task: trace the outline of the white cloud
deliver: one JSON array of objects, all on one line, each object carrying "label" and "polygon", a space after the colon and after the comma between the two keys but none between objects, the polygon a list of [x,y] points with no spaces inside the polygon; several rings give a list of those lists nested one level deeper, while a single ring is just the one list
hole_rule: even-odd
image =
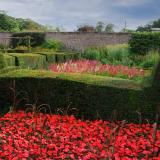
[{"label": "white cloud", "polygon": [[125,6],[136,6],[148,3],[152,1],[153,0],[116,0],[118,4],[118,5]]},{"label": "white cloud", "polygon": [[[28,18],[32,19],[42,24],[46,24],[56,26],[62,26],[68,30],[74,30],[78,25],[87,23],[88,24],[95,25],[97,21],[103,21],[107,23],[112,23],[116,24],[121,29],[124,25],[125,20],[127,20],[128,24],[131,28],[135,28],[140,23],[144,24],[148,18],[141,18],[138,16],[134,16],[127,13],[124,9],[124,7],[131,7],[128,9],[136,9],[135,6],[144,6],[149,3],[156,1],[157,0],[101,0],[0,0],[0,10],[6,10],[9,15],[17,17]],[[159,11],[157,9],[157,14],[154,18],[158,15]],[[122,8],[124,12],[122,14],[122,10],[118,10]]]}]

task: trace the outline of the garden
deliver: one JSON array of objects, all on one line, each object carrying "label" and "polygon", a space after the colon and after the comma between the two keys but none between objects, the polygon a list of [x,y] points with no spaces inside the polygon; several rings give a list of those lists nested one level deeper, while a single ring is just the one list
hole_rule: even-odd
[{"label": "garden", "polygon": [[[46,40],[43,33],[27,33],[14,33],[8,49],[6,46],[1,45],[0,62],[0,104],[1,110],[0,115],[0,160],[39,159],[71,159],[88,160],[92,159],[117,160],[159,160],[160,152],[160,135],[159,118],[160,114],[159,101],[159,87],[160,37],[160,33],[132,33],[129,44],[109,45],[101,47],[93,46],[87,48],[82,51],[74,51],[67,49],[62,42],[54,39]],[[29,39],[23,38],[29,36]],[[14,37],[21,37],[20,39]]]}]

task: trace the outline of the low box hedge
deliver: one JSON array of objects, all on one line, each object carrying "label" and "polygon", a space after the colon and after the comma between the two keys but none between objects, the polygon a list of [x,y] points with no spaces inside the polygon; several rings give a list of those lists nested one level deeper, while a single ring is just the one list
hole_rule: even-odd
[{"label": "low box hedge", "polygon": [[56,55],[54,53],[50,52],[37,52],[36,54],[44,55],[46,58],[47,63],[51,64],[52,63],[56,63]]},{"label": "low box hedge", "polygon": [[11,66],[15,66],[15,58],[6,54],[7,53],[0,53],[0,69],[4,69],[3,68]]},{"label": "low box hedge", "polygon": [[[16,89],[17,93],[22,90],[27,92],[30,100],[29,103],[35,103],[37,100],[38,104],[36,105],[45,104],[49,104],[53,113],[59,108],[69,108],[69,112],[73,108],[77,108],[78,112],[78,117],[83,117],[86,119],[98,119],[96,118],[108,119],[110,120],[112,113],[116,111],[118,120],[126,119],[130,121],[137,122],[138,118],[136,111],[141,112],[143,117],[153,121],[156,111],[155,106],[152,101],[153,94],[150,89],[144,89],[141,85],[130,80],[125,80],[116,78],[112,78],[100,76],[83,74],[58,74],[47,71],[18,70],[5,73],[0,75],[0,107],[5,106],[6,102],[8,102],[7,106],[11,105],[11,93],[8,88],[9,84],[11,85],[15,79],[16,85]],[[4,110],[4,108],[1,109]]]},{"label": "low box hedge", "polygon": [[16,66],[16,58],[12,56],[7,55],[9,54],[4,54],[4,56],[6,64],[7,67],[12,66]]},{"label": "low box hedge", "polygon": [[16,58],[16,66],[18,66],[22,68],[38,69],[39,69],[43,68],[42,69],[46,67],[46,60],[45,56],[36,54],[27,53],[23,54],[25,53],[20,54],[22,53],[8,53],[8,55]]}]

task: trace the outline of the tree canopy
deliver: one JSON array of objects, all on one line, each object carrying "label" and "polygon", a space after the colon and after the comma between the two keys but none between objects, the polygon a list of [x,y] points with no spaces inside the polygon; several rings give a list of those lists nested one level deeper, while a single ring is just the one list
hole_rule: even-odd
[{"label": "tree canopy", "polygon": [[0,12],[0,31],[16,32],[23,31],[27,31],[31,30],[29,31],[36,30],[43,30],[44,28],[43,26],[37,23],[32,20],[29,19],[15,18],[8,15],[4,12]]},{"label": "tree canopy", "polygon": [[152,22],[151,23],[144,26],[139,26],[137,29],[137,31],[141,32],[150,31],[151,31],[152,28],[160,28],[160,19],[156,20]]}]

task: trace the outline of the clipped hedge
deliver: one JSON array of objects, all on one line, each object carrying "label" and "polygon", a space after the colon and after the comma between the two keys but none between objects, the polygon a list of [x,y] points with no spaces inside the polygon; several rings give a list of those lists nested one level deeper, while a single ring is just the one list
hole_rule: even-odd
[{"label": "clipped hedge", "polygon": [[[33,38],[31,40],[31,46],[34,47],[42,45],[45,41],[45,33],[43,32],[23,32],[21,33],[15,33],[11,36],[14,37],[29,37]],[[28,39],[13,39],[12,38],[11,43],[10,45],[14,48],[16,48],[18,46],[28,46],[29,42],[28,43]]]},{"label": "clipped hedge", "polygon": [[2,69],[6,67],[13,66],[15,66],[15,58],[6,54],[2,53],[0,53],[0,69]]},{"label": "clipped hedge", "polygon": [[35,69],[45,68],[46,66],[46,60],[45,56],[36,54],[26,53],[24,54],[23,52],[22,54],[18,53],[8,53],[9,56],[15,57],[16,61],[16,66],[18,66],[22,68],[26,68]]},{"label": "clipped hedge", "polygon": [[6,64],[7,67],[12,66],[16,66],[16,58],[12,56],[7,55],[9,54],[4,54],[4,56]]},{"label": "clipped hedge", "polygon": [[61,63],[71,60],[76,60],[80,59],[80,57],[79,53],[74,53],[60,52],[51,51],[53,52],[50,51],[50,52],[43,51],[45,52],[37,52],[37,54],[44,55],[46,56],[46,60],[49,64],[54,63]]},{"label": "clipped hedge", "polygon": [[0,69],[2,69],[6,67],[6,62],[5,61],[4,54],[2,53],[0,53]]},{"label": "clipped hedge", "polygon": [[147,32],[145,33],[146,32],[141,33],[137,32],[138,33],[132,33],[129,43],[130,44],[131,50],[133,54],[137,54],[140,55],[138,54],[144,55],[153,50],[160,51],[160,33]]},{"label": "clipped hedge", "polygon": [[[15,79],[16,85],[16,91],[25,91],[28,93],[30,101],[29,103],[35,103],[35,101],[39,101],[37,105],[44,104],[49,104],[54,114],[57,108],[65,108],[69,107],[70,112],[72,108],[78,108],[78,117],[83,117],[86,119],[98,119],[96,118],[108,119],[110,120],[113,111],[117,111],[117,118],[120,120],[126,119],[135,122],[139,120],[135,111],[141,112],[144,117],[153,121],[156,110],[154,106],[150,100],[153,93],[142,90],[141,85],[129,80],[99,76],[83,74],[58,74],[47,71],[18,70],[20,71],[14,71],[3,74],[0,77],[0,106],[4,106],[5,102],[8,102],[8,106],[11,105],[11,93],[8,88],[9,84],[11,85]],[[149,93],[150,95],[146,95]]]}]

